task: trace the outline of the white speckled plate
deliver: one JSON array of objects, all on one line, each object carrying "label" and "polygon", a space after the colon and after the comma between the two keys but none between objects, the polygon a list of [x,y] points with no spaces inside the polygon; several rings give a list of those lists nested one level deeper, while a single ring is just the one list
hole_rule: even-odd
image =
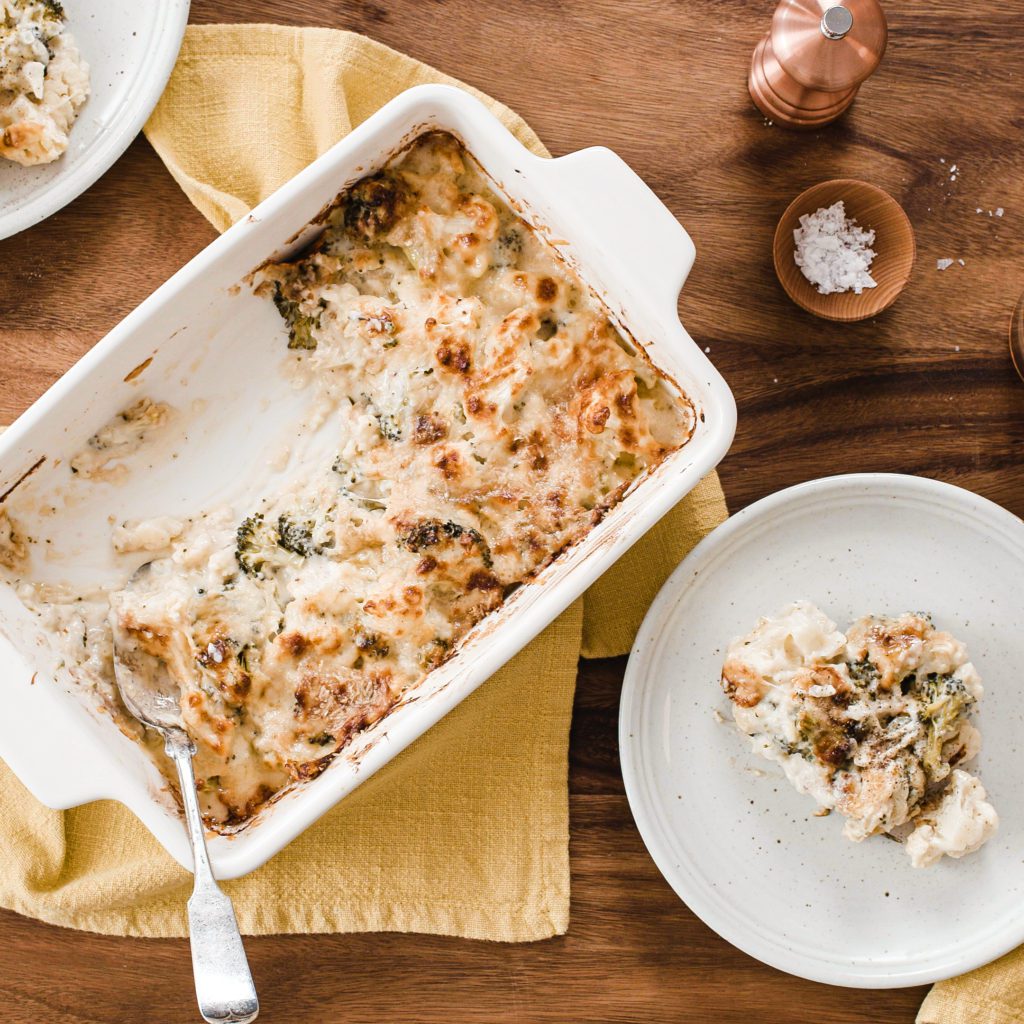
[{"label": "white speckled plate", "polygon": [[81,111],[71,133],[67,152],[51,164],[27,168],[0,158],[0,240],[45,219],[81,194],[111,167],[137,135],[159,99],[177,57],[188,16],[189,0],[63,0],[69,29],[90,69],[92,95]]},{"label": "white speckled plate", "polygon": [[[638,827],[659,869],[688,906],[719,934],[754,957],[792,974],[831,984],[875,988],[909,986],[951,977],[987,962],[1024,942],[1024,804],[1020,791],[1021,755],[1024,751],[1024,522],[993,503],[964,490],[928,479],[884,474],[830,477],[788,489],[746,508],[704,540],[675,571],[653,604],[637,639],[626,674],[620,714],[620,749],[627,792]],[[857,845],[842,838],[840,816],[815,817],[813,800],[794,792],[777,766],[754,756],[735,727],[718,683],[724,647],[765,615],[800,597],[813,600],[844,629],[860,613],[930,609],[938,626],[965,640],[987,690],[976,717],[984,741],[977,768],[1001,819],[999,833],[976,855],[915,871],[898,843],[879,836]]]}]

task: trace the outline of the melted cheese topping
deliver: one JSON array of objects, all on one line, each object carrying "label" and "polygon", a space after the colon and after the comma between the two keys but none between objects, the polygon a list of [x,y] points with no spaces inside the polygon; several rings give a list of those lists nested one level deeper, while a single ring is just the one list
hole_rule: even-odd
[{"label": "melted cheese topping", "polygon": [[822,808],[839,810],[847,819],[843,834],[856,841],[921,820],[928,825],[906,848],[915,867],[930,864],[946,853],[956,857],[975,850],[993,833],[997,819],[980,786],[964,788],[969,775],[952,767],[976,757],[981,737],[968,719],[970,708],[982,697],[982,685],[962,643],[935,629],[927,617],[908,613],[895,618],[866,617],[856,622],[845,637],[821,611],[807,602],[796,602],[774,618],[761,619],[752,632],[729,645],[721,682],[733,705],[734,720],[758,753],[779,763],[795,788],[814,797]]},{"label": "melted cheese topping", "polygon": [[65,152],[71,127],[89,95],[89,67],[82,59],[71,35],[64,30],[64,17],[61,5],[53,0],[0,0],[0,156],[24,165],[51,163]]},{"label": "melted cheese topping", "polygon": [[[181,688],[182,717],[197,747],[195,763],[203,811],[214,828],[236,828],[285,785],[317,775],[360,730],[379,719],[453,652],[471,627],[593,527],[635,481],[687,441],[694,427],[694,409],[615,328],[601,303],[488,185],[480,169],[451,136],[428,133],[381,173],[363,180],[341,195],[315,248],[294,261],[262,268],[256,290],[274,301],[289,325],[290,374],[311,393],[309,422],[330,433],[333,452],[251,507],[212,509],[184,521],[168,518],[118,525],[112,539],[118,550],[156,553],[123,589],[74,605],[62,621],[69,653],[110,675],[110,628],[162,662]],[[105,478],[122,466],[118,457],[171,415],[165,407],[142,402],[95,436],[71,464],[78,475]]]}]

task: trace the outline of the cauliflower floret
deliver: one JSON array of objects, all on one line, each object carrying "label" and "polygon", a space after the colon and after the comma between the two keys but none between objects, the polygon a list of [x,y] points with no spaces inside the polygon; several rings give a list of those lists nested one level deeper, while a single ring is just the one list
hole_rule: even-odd
[{"label": "cauliflower floret", "polygon": [[927,867],[939,860],[944,855],[957,859],[976,851],[996,832],[998,825],[998,815],[987,799],[986,792],[980,780],[957,768],[952,774],[949,784],[933,807],[922,812],[919,817],[920,823],[906,839],[906,851],[914,867]]}]

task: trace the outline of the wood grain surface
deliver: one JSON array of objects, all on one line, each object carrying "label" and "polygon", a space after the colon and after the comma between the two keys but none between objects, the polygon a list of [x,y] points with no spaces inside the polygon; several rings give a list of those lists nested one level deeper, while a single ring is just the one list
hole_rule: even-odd
[{"label": "wood grain surface", "polygon": [[[844,120],[812,134],[792,134],[766,124],[745,95],[750,50],[771,19],[771,0],[524,0],[347,0],[193,0],[193,22],[256,21],[327,25],[363,31],[486,90],[521,112],[556,155],[597,143],[613,147],[644,177],[690,230],[699,258],[681,299],[681,317],[730,382],[739,403],[740,431],[720,471],[732,510],[793,483],[840,471],[890,470],[931,476],[966,486],[1024,515],[1024,385],[1012,372],[1007,326],[1024,284],[1024,88],[1018,30],[1021,0],[901,0],[887,4],[892,37],[884,62]],[[429,937],[382,935],[250,939],[248,945],[267,1021],[690,1022],[730,1024],[911,1024],[924,990],[846,991],[794,979],[749,959],[712,933],[671,893],[643,848],[625,800],[617,761],[616,716],[623,660],[582,666],[571,742],[572,918],[568,936],[541,943],[513,947]],[[0,421],[10,421],[133,307],[215,236],[141,138],[87,194],[40,226],[0,243]],[[118,940],[60,930],[0,913],[0,1023],[180,1024],[196,1020],[185,942]],[[771,240],[776,220],[794,196],[817,181],[843,176],[874,181],[902,202],[916,231],[919,263],[897,304],[876,319],[845,325],[814,319],[787,300],[772,270]],[[936,271],[938,258],[964,258],[965,266]]]}]

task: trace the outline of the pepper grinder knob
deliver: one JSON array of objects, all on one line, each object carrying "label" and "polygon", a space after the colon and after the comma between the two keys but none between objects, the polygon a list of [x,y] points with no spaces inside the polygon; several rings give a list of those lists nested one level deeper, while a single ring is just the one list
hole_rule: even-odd
[{"label": "pepper grinder knob", "polygon": [[862,82],[879,66],[887,44],[887,21],[878,0],[781,0],[774,14],[770,30],[754,50],[748,85],[753,102],[769,120],[791,128],[815,128],[834,121],[852,104]]}]

